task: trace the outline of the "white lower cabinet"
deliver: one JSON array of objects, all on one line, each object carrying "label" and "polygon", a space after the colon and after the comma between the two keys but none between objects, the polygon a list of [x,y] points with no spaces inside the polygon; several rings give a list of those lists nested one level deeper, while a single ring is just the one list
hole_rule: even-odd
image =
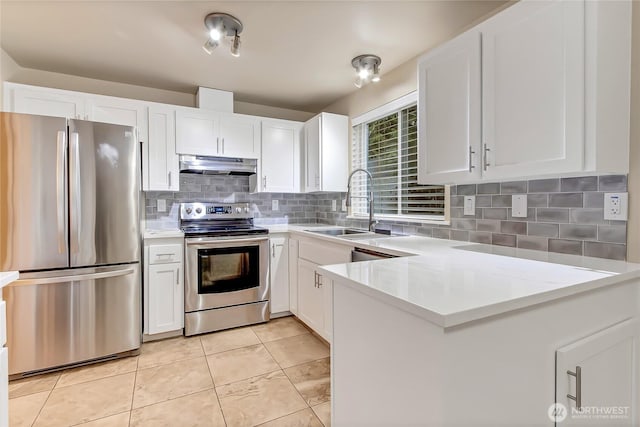
[{"label": "white lower cabinet", "polygon": [[270,264],[270,282],[271,288],[270,299],[271,315],[290,311],[289,266],[289,251],[288,240],[286,236],[280,236],[271,234],[270,239],[271,251]]},{"label": "white lower cabinet", "polygon": [[[638,385],[635,380],[640,363],[638,356],[640,340],[640,322],[634,318],[603,330],[557,350],[556,355],[556,398],[558,403],[562,403],[568,410],[566,419],[562,422],[562,426],[582,426],[591,425],[624,426],[638,425],[638,415],[635,411]],[[590,416],[585,412],[595,408],[611,411],[615,410],[619,418],[605,420],[596,416]],[[580,403],[566,396],[568,395],[579,398]],[[575,413],[581,409],[583,414]]]},{"label": "white lower cabinet", "polygon": [[289,308],[290,312],[297,316],[298,314],[298,271],[297,267],[298,259],[298,253],[299,241],[291,237],[288,242],[288,251],[289,283]]},{"label": "white lower cabinet", "polygon": [[319,240],[304,239],[298,242],[297,275],[297,311],[296,315],[320,336],[331,343],[332,336],[333,281],[321,275],[318,267],[324,265],[347,263],[351,260],[351,247],[337,244],[326,243]]},{"label": "white lower cabinet", "polygon": [[145,262],[144,293],[144,334],[150,336],[177,331],[181,331],[184,325],[184,289],[183,242],[182,238],[145,239]]}]

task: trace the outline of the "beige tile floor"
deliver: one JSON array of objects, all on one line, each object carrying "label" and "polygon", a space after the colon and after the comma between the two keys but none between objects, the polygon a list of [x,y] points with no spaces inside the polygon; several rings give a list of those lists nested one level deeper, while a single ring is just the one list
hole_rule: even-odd
[{"label": "beige tile floor", "polygon": [[9,387],[10,427],[35,426],[70,426],[81,425],[86,427],[165,426],[177,427],[200,426],[330,427],[330,378],[329,348],[293,317],[286,317],[264,324],[187,338],[183,337],[143,344],[140,356],[87,366],[10,382]]}]

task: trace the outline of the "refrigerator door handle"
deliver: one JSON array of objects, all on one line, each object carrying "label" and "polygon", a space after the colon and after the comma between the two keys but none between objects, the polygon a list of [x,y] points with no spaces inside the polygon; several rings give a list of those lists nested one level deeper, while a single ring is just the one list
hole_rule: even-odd
[{"label": "refrigerator door handle", "polygon": [[71,242],[71,253],[78,253],[80,249],[81,217],[80,172],[79,139],[79,134],[73,131],[70,135],[70,194],[72,202],[74,216],[74,220],[72,222],[74,225],[71,230],[72,241]]},{"label": "refrigerator door handle", "polygon": [[56,190],[57,212],[57,224],[58,246],[58,252],[62,253],[66,252],[66,243],[65,222],[66,218],[65,211],[65,196],[66,158],[66,131],[57,131],[56,166],[57,169],[56,174]]},{"label": "refrigerator door handle", "polygon": [[85,274],[65,276],[58,276],[42,278],[26,279],[20,279],[11,283],[11,286],[16,286],[37,285],[59,283],[65,283],[77,281],[92,280],[102,279],[112,277],[123,276],[131,274],[134,272],[134,268],[130,267],[124,269],[109,271],[97,272]]}]

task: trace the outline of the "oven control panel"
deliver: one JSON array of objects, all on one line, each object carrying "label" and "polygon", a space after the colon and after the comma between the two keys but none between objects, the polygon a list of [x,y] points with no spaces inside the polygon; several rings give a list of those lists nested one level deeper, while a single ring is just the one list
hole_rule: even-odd
[{"label": "oven control panel", "polygon": [[254,218],[248,203],[221,204],[217,203],[192,202],[188,203],[180,203],[180,219],[183,220],[206,219],[229,218]]}]

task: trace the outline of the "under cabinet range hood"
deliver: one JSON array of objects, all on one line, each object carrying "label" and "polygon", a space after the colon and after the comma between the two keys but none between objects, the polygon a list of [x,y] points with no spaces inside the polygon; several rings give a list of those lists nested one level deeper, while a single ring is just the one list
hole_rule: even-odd
[{"label": "under cabinet range hood", "polygon": [[257,159],[229,158],[205,156],[180,155],[179,161],[180,171],[182,173],[232,175],[242,175],[247,176],[257,173]]}]

